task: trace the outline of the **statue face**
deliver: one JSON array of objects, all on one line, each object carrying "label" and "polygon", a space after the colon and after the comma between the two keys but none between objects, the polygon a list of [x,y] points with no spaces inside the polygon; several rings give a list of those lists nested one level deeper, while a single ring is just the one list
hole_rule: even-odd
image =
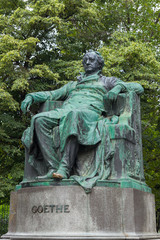
[{"label": "statue face", "polygon": [[94,73],[98,71],[100,66],[99,65],[96,53],[92,52],[87,53],[84,57],[83,62],[84,69],[86,73],[86,74],[90,74]]}]

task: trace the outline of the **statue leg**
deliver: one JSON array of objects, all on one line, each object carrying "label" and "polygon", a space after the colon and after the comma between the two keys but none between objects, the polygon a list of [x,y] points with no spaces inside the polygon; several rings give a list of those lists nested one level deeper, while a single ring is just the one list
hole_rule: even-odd
[{"label": "statue leg", "polygon": [[56,178],[60,178],[60,179],[64,178],[68,178],[70,176],[70,172],[72,169],[75,163],[75,162],[79,147],[79,144],[77,138],[74,136],[70,136],[68,139],[65,147],[63,156],[61,161],[57,172],[53,173],[53,177]]},{"label": "statue leg", "polygon": [[41,152],[45,163],[48,169],[48,173],[47,174],[43,176],[39,176],[38,179],[43,179],[52,178],[52,174],[58,169],[59,164],[58,157],[56,151],[56,149],[54,149],[53,144],[52,131],[54,127],[58,125],[58,119],[50,118],[45,116],[41,116],[35,119],[35,140]]}]

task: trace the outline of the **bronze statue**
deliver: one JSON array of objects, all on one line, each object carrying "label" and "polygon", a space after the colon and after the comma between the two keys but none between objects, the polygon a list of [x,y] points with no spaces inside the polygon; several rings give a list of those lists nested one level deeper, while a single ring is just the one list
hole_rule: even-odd
[{"label": "bronze statue", "polygon": [[[104,65],[104,61],[101,55],[97,52],[91,50],[84,55],[83,64],[85,72],[79,76],[77,81],[72,81],[57,90],[31,93],[27,94],[22,104],[21,108],[24,113],[28,111],[32,103],[43,103],[49,100],[59,100],[63,101],[62,106],[53,110],[39,113],[32,117],[31,123],[31,127],[26,130],[23,136],[23,141],[29,156],[28,159],[29,164],[37,170],[37,178],[40,182],[42,180],[55,178],[62,179],[72,178],[85,188],[88,189],[92,188],[95,184],[97,180],[104,180],[108,178],[111,173],[111,161],[115,153],[115,148],[111,143],[111,139],[108,126],[115,125],[117,126],[119,122],[119,116],[115,114],[110,115],[110,109],[115,103],[119,94],[122,93],[126,93],[131,91],[137,94],[143,94],[143,89],[139,83],[126,83],[115,77],[106,77],[101,74]],[[95,148],[94,159],[87,173],[81,176],[73,170],[76,165],[77,157],[80,146],[91,147]],[[57,126],[60,139],[60,146],[56,148],[56,138],[53,139],[53,131]],[[58,155],[58,148],[59,148],[61,159]],[[42,171],[44,167],[46,171]]]}]

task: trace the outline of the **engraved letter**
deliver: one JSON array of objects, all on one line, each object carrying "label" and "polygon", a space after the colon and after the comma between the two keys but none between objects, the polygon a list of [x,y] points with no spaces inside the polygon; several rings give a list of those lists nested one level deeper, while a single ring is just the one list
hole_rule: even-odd
[{"label": "engraved letter", "polygon": [[[63,205],[56,205],[56,213],[60,213],[58,212],[59,210],[61,214],[62,213],[63,207]],[[60,206],[60,207],[59,208],[59,206]]]},{"label": "engraved letter", "polygon": [[49,208],[48,210],[49,205],[44,205],[44,213],[49,213]]},{"label": "engraved letter", "polygon": [[68,208],[69,208],[69,205],[64,205],[64,213],[69,213],[70,212]]},{"label": "engraved letter", "polygon": [[53,208],[54,210],[55,205],[50,205],[51,209],[51,213],[53,213]]},{"label": "engraved letter", "polygon": [[38,213],[42,213],[43,212],[43,208],[40,204],[40,206],[38,206]]},{"label": "engraved letter", "polygon": [[38,209],[37,206],[33,206],[32,208],[32,212],[35,213],[39,210]]}]

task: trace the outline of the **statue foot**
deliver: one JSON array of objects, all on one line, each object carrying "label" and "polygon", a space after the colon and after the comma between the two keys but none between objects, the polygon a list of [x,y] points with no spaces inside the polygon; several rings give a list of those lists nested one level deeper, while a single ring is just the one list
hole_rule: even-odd
[{"label": "statue foot", "polygon": [[53,173],[56,171],[52,169],[50,169],[46,175],[40,176],[37,177],[38,180],[49,179],[53,178]]},{"label": "statue foot", "polygon": [[61,173],[56,172],[52,174],[53,178],[62,179],[67,179],[68,178],[66,174],[64,173],[61,174]]},{"label": "statue foot", "polygon": [[53,178],[63,179],[64,178],[61,174],[55,173],[52,174]]}]

